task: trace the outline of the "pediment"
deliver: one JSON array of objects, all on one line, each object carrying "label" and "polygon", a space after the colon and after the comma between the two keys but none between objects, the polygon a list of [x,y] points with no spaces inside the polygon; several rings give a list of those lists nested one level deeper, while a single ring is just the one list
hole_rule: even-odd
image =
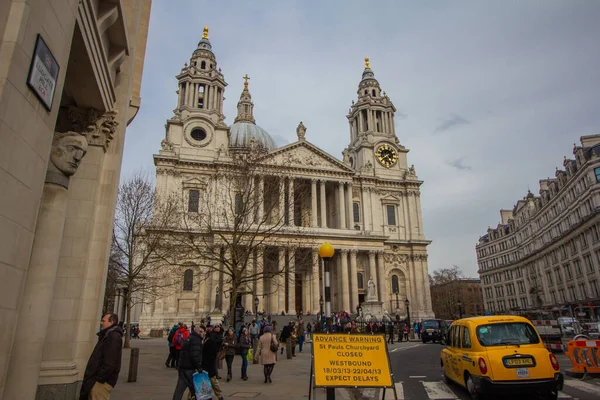
[{"label": "pediment", "polygon": [[195,188],[202,188],[206,187],[207,183],[207,179],[201,179],[197,177],[194,177],[189,179],[182,182],[182,185],[184,189]]},{"label": "pediment", "polygon": [[334,172],[354,173],[354,170],[326,152],[313,145],[306,141],[299,141],[283,147],[265,155],[261,161],[264,165],[290,167],[305,169],[311,169],[326,170]]},{"label": "pediment", "polygon": [[386,194],[386,195],[381,197],[381,201],[385,201],[398,202],[401,200],[399,197],[391,194]]}]

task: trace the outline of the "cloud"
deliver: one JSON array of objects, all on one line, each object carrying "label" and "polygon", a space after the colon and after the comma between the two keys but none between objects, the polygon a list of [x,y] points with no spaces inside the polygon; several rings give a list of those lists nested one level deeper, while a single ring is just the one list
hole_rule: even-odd
[{"label": "cloud", "polygon": [[[592,0],[545,2],[542,8],[535,2],[436,2],[434,6],[420,2],[378,2],[374,7],[364,7],[364,1],[354,0],[320,2],[316,13],[313,2],[277,2],[262,0],[235,3],[178,0],[175,8],[172,0],[153,0],[142,88],[142,108],[127,130],[122,177],[142,167],[154,168],[152,154],[158,152],[165,133],[164,125],[176,105],[177,75],[196,48],[204,25],[208,25],[213,52],[228,84],[225,93],[224,113],[227,125],[234,122],[245,73],[249,74],[256,123],[272,135],[279,146],[297,141],[296,128],[300,120],[308,127],[306,139],[338,159],[351,138],[346,114],[357,93],[364,66],[364,57],[369,55],[374,75],[396,108],[395,131],[401,144],[409,149],[407,165],[413,164],[423,182],[421,200],[426,237],[434,242],[428,247],[430,271],[459,264],[468,276],[477,276],[475,245],[488,226],[496,226],[501,208],[509,208],[524,195],[528,183],[535,194],[538,180],[552,175],[580,136],[597,134],[600,118],[597,108],[600,101],[600,58],[596,38],[600,36],[600,2]],[[356,35],[356,26],[369,35]]]},{"label": "cloud", "polygon": [[463,125],[467,125],[471,123],[470,121],[459,115],[453,114],[451,117],[445,120],[439,125],[435,129],[433,133],[437,133],[449,130],[457,126]]},{"label": "cloud", "polygon": [[465,165],[463,162],[465,158],[466,157],[462,157],[454,160],[450,160],[446,161],[446,165],[448,165],[462,171],[470,171],[472,170],[471,166]]}]

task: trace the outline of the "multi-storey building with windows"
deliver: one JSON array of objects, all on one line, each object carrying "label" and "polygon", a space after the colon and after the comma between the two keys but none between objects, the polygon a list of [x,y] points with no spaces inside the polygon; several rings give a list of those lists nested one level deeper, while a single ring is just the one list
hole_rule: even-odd
[{"label": "multi-storey building with windows", "polygon": [[573,151],[574,159],[564,159],[564,170],[556,169],[555,178],[540,180],[539,196],[535,196],[530,192],[510,210],[500,210],[501,221],[496,228],[489,228],[487,233],[479,239],[476,249],[486,311],[501,312],[512,310],[552,307],[576,306],[580,304],[600,304],[600,135],[580,137],[581,146],[575,145]]}]

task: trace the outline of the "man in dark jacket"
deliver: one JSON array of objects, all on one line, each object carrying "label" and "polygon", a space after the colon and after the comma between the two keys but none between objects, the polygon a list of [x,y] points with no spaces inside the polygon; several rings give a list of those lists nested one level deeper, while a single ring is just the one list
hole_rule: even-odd
[{"label": "man in dark jacket", "polygon": [[101,331],[97,333],[99,339],[89,359],[84,375],[80,396],[80,400],[86,400],[90,398],[97,399],[110,399],[110,393],[116,384],[121,366],[121,359],[123,330],[117,325],[118,319],[116,314],[108,313],[103,316],[101,320]]},{"label": "man in dark jacket", "polygon": [[181,400],[186,388],[189,389],[190,393],[195,393],[193,378],[194,371],[202,372],[203,346],[204,328],[199,325],[195,325],[193,331],[181,346],[178,362],[178,379],[173,396],[173,400]]},{"label": "man in dark jacket", "polygon": [[206,336],[203,347],[202,364],[202,369],[206,371],[211,381],[212,386],[215,397],[216,396],[221,400],[223,400],[223,393],[219,385],[217,378],[217,353],[220,347],[222,347],[215,342],[216,335],[212,334]]}]

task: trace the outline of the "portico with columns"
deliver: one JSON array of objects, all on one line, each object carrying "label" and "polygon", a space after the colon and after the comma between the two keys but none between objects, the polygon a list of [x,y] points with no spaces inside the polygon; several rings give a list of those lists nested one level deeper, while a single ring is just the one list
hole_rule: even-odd
[{"label": "portico with columns", "polygon": [[[173,117],[167,121],[167,131],[160,150],[155,156],[157,192],[164,194],[179,194],[189,212],[202,212],[202,207],[188,199],[201,198],[205,187],[196,183],[211,181],[215,167],[234,163],[237,156],[261,148],[262,154],[256,161],[260,166],[252,177],[252,185],[258,188],[255,223],[283,224],[276,237],[268,238],[252,255],[252,273],[260,276],[249,288],[241,304],[252,312],[254,298],[259,297],[259,310],[272,314],[319,313],[319,299],[324,293],[323,264],[317,253],[318,246],[325,242],[332,244],[336,251],[331,261],[332,310],[354,312],[366,298],[367,281],[374,279],[377,297],[390,314],[396,313],[396,298],[410,301],[410,315],[415,320],[433,317],[428,280],[427,247],[430,243],[424,235],[420,198],[420,181],[413,166],[407,163],[407,150],[396,135],[394,116],[396,109],[377,81],[367,60],[357,92],[359,98],[353,102],[346,117],[350,124],[349,144],[342,152],[341,160],[318,148],[303,122],[296,127],[297,141],[279,147],[267,132],[256,124],[248,74],[244,76],[234,124],[224,124],[223,106],[225,83],[206,30],[197,48],[178,76],[179,101]],[[141,329],[161,328],[179,320],[198,320],[214,310],[224,310],[228,302],[223,273],[211,272],[211,278],[193,284],[191,290],[178,290],[145,306],[140,319]],[[211,202],[219,201],[213,195]]]}]

